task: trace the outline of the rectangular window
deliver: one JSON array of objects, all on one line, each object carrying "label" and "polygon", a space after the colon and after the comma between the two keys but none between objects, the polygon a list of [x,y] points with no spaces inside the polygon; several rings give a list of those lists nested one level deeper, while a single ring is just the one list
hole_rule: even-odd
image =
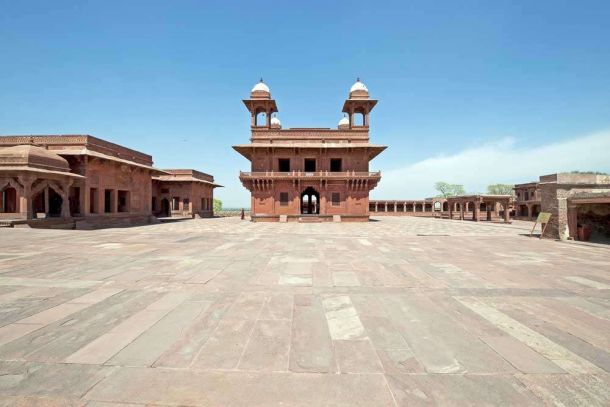
[{"label": "rectangular window", "polygon": [[184,210],[188,210],[189,208],[190,202],[189,198],[184,198],[183,201],[183,208]]},{"label": "rectangular window", "polygon": [[286,192],[281,192],[280,195],[280,206],[288,206],[289,202],[288,193]]},{"label": "rectangular window", "polygon": [[105,190],[104,191],[104,212],[107,213],[111,213],[112,211],[112,201],[113,197],[112,190],[107,189]]},{"label": "rectangular window", "polygon": [[179,206],[180,198],[178,197],[173,197],[172,200],[172,210],[179,210]]},{"label": "rectangular window", "polygon": [[340,193],[336,192],[333,192],[331,195],[331,202],[332,206],[339,206],[340,204]]},{"label": "rectangular window", "polygon": [[342,170],[342,160],[339,158],[332,158],[330,161],[330,171],[333,172],[341,172]]},{"label": "rectangular window", "polygon": [[90,198],[89,196],[90,202],[89,201],[90,207],[90,213],[98,213],[99,198],[98,197],[98,189],[96,188],[90,188]]},{"label": "rectangular window", "polygon": [[290,172],[290,159],[284,159],[280,158],[279,160],[278,158],[278,168],[279,172]]},{"label": "rectangular window", "polygon": [[315,172],[316,170],[316,160],[314,159],[305,159],[304,162],[304,167],[305,172]]},{"label": "rectangular window", "polygon": [[119,190],[118,193],[118,212],[129,212],[129,192],[127,191]]}]

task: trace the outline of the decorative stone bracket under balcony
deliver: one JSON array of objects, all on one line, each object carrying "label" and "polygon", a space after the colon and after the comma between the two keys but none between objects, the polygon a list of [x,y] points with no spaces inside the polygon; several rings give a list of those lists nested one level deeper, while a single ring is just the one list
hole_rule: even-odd
[{"label": "decorative stone bracket under balcony", "polygon": [[370,190],[374,189],[381,178],[381,171],[375,171],[360,172],[352,171],[343,171],[339,172],[323,171],[308,172],[302,171],[278,172],[274,171],[254,172],[240,172],[240,179],[245,188],[251,190],[267,190],[272,189],[275,181],[292,181],[296,187],[303,181],[319,181],[320,188],[325,188],[328,181],[344,181],[350,190]]}]

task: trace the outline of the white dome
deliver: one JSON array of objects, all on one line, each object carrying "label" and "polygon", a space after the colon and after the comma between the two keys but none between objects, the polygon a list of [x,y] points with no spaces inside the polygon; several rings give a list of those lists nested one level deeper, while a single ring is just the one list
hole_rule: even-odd
[{"label": "white dome", "polygon": [[339,122],[338,125],[341,126],[345,125],[349,125],[349,119],[347,117],[343,117]]},{"label": "white dome", "polygon": [[357,81],[352,85],[350,89],[350,93],[356,91],[364,91],[368,92],[368,89],[358,78]]},{"label": "white dome", "polygon": [[251,92],[259,91],[263,91],[269,93],[270,93],[270,89],[262,80],[259,82],[253,87]]},{"label": "white dome", "polygon": [[276,117],[275,116],[271,118],[271,123],[272,127],[274,125],[281,126],[281,124],[280,120]]}]

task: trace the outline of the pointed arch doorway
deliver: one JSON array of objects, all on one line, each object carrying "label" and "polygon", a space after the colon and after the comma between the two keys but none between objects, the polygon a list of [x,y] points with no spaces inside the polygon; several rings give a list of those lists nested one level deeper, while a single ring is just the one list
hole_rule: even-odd
[{"label": "pointed arch doorway", "polygon": [[301,197],[301,214],[308,214],[310,215],[319,214],[320,210],[320,196],[318,192],[312,187],[308,187],[302,192]]}]

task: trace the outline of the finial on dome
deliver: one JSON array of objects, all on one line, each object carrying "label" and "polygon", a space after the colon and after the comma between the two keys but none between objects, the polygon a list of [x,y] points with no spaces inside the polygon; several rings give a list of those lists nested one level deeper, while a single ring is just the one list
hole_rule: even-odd
[{"label": "finial on dome", "polygon": [[355,83],[351,86],[349,95],[350,99],[353,98],[364,98],[368,99],[368,89],[364,83],[360,81],[360,79],[358,76]]},{"label": "finial on dome", "polygon": [[256,98],[260,98],[269,99],[270,97],[270,90],[268,86],[264,82],[262,77],[261,77],[259,82],[257,82],[251,91],[251,97]]}]

